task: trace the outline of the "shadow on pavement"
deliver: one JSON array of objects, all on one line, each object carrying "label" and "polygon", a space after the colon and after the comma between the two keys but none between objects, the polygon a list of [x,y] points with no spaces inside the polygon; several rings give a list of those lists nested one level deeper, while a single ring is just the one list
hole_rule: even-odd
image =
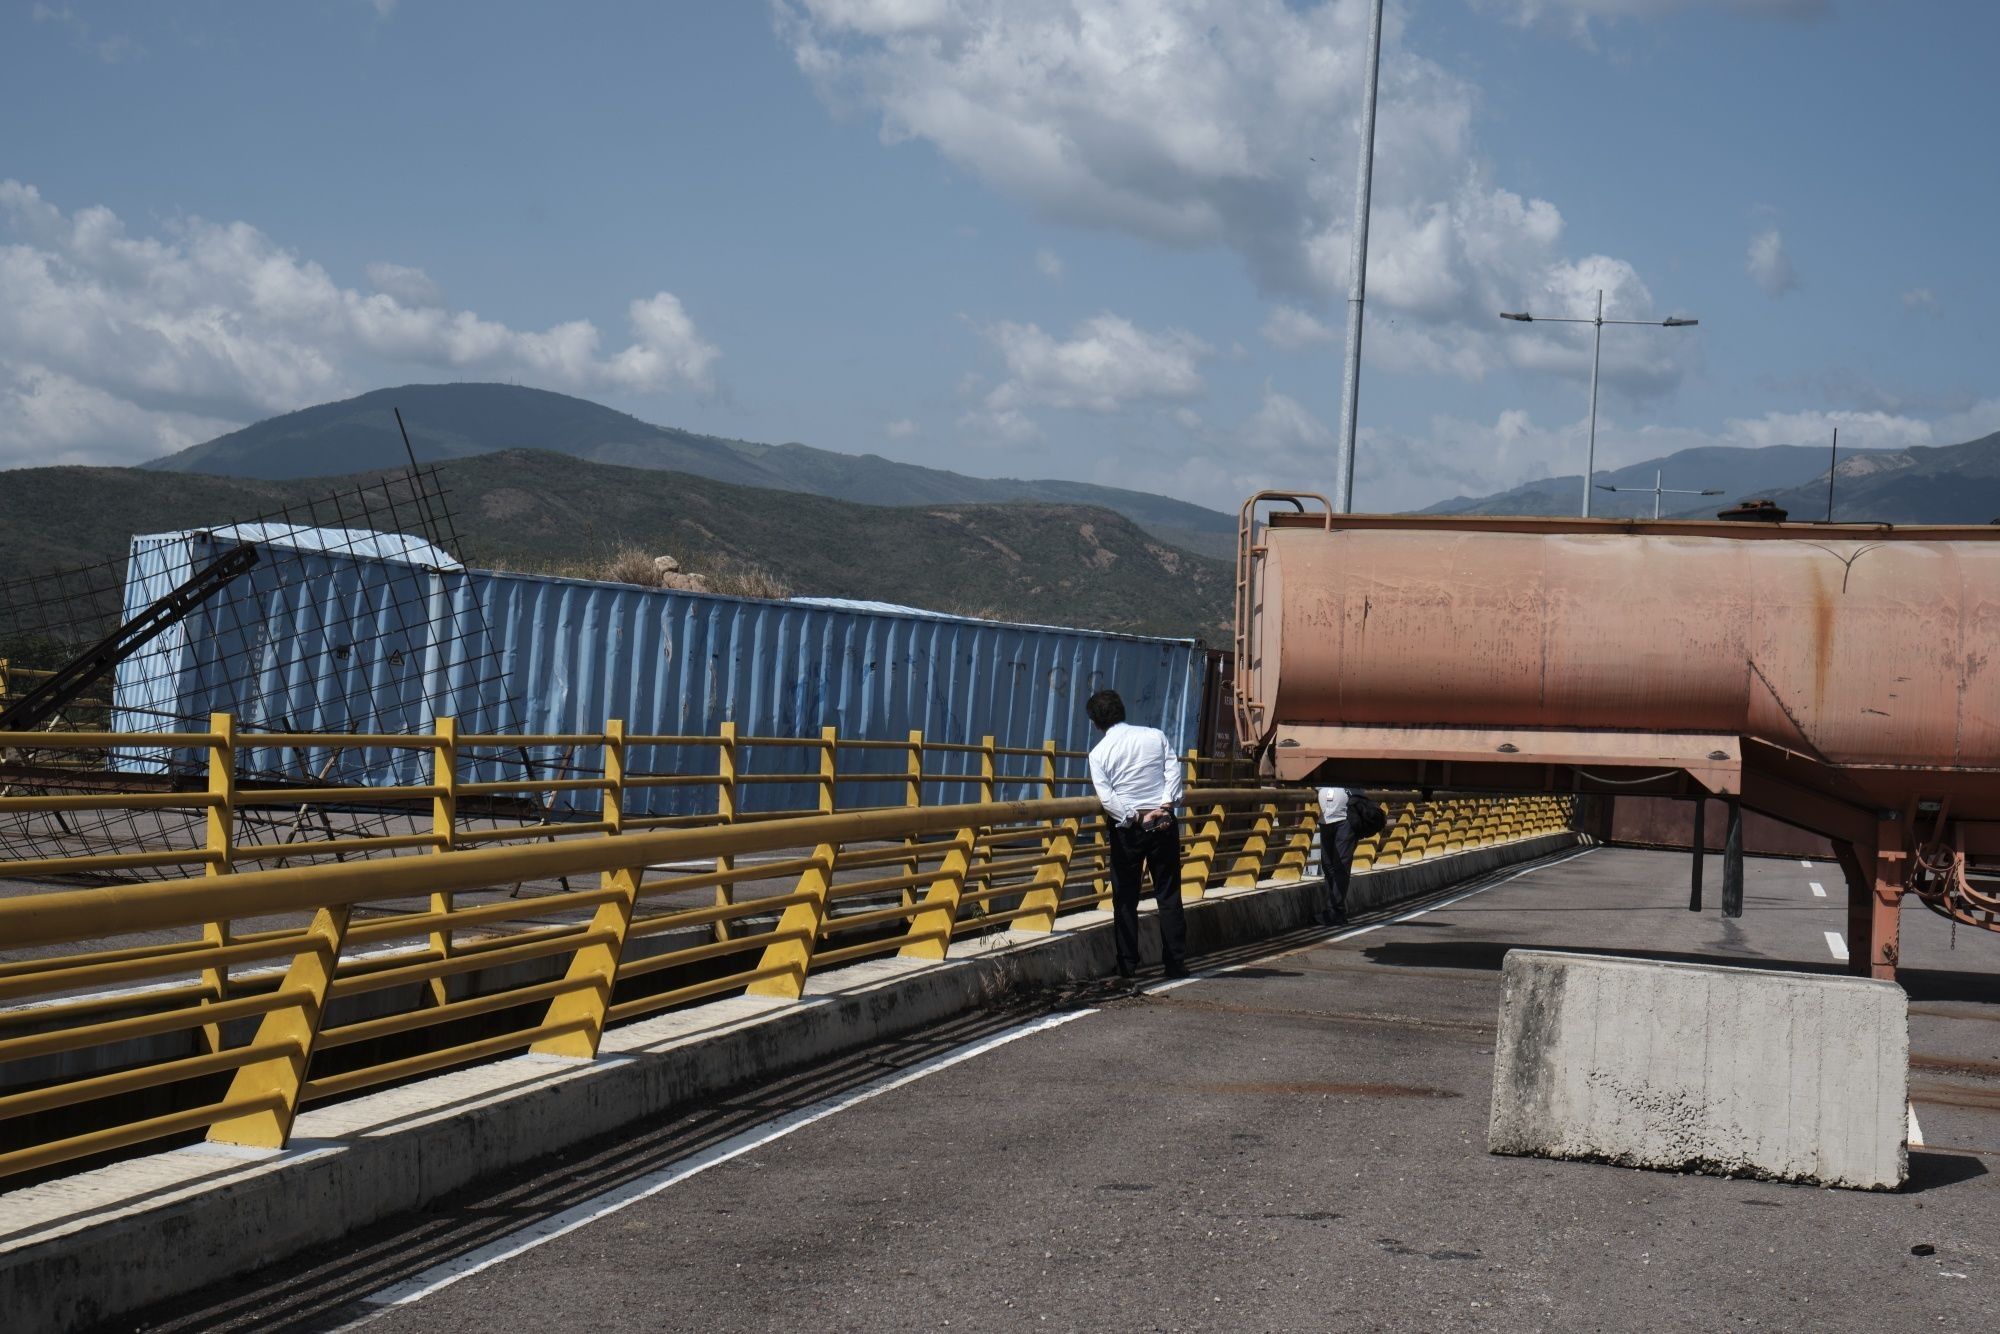
[{"label": "shadow on pavement", "polygon": [[1988,1175],[1989,1170],[1978,1156],[1914,1148],[1909,1151],[1909,1173],[1902,1193],[1920,1193]]},{"label": "shadow on pavement", "polygon": [[1793,960],[1769,959],[1747,954],[1705,953],[1590,947],[1487,940],[1463,941],[1388,941],[1361,951],[1368,961],[1390,967],[1433,968],[1499,971],[1508,952],[1515,949],[1588,954],[1610,957],[1727,966],[1845,976],[1845,971],[1831,965]]}]

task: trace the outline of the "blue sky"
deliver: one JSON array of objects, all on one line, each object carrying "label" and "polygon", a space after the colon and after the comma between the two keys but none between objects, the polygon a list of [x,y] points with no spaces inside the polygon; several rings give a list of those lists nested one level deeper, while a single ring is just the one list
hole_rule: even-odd
[{"label": "blue sky", "polygon": [[[874,453],[980,474],[1068,477],[1167,492],[1226,509],[1254,485],[1330,488],[1364,15],[1360,0],[802,0],[570,6],[401,0],[152,5],[41,0],[0,16],[0,463],[135,462],[275,412],[409,380],[505,379],[578,393],[664,423],[730,436]],[[1845,447],[1949,444],[2000,428],[1991,126],[2000,122],[2000,14],[1967,0],[1910,8],[1833,0],[1391,0],[1381,113],[1357,504],[1400,509],[1580,467],[1589,332],[1499,322],[1500,307],[1581,313],[1600,286],[1619,317],[1699,316],[1698,330],[1607,329],[1598,459],[1613,466],[1695,444],[1817,443],[1837,424]]]}]

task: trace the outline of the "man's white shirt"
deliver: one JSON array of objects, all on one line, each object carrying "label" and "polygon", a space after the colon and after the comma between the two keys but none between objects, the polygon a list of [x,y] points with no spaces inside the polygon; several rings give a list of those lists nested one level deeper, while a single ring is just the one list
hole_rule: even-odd
[{"label": "man's white shirt", "polygon": [[1348,790],[1343,787],[1320,787],[1317,792],[1322,823],[1328,824],[1344,820],[1347,814]]},{"label": "man's white shirt", "polygon": [[1116,824],[1128,824],[1140,810],[1177,807],[1184,797],[1184,763],[1161,730],[1120,722],[1107,729],[1089,753],[1090,776],[1101,804]]}]

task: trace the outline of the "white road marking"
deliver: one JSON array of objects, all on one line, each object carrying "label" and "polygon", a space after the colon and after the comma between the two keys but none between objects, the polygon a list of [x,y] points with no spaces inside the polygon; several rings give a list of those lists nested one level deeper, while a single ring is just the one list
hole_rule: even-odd
[{"label": "white road marking", "polygon": [[1482,885],[1467,892],[1392,919],[1351,930],[1332,937],[1332,942],[1344,941],[1382,928],[1412,921],[1429,913],[1450,907],[1477,895],[1500,887],[1526,875],[1572,861],[1597,850],[1593,847],[1583,849],[1558,861],[1525,868],[1490,884]]},{"label": "white road marking", "polygon": [[[842,1111],[1008,1043],[1098,1012],[1087,1008],[1042,1017],[844,1094],[812,1105],[748,1130],[648,1175],[622,1185],[553,1216],[359,1299],[363,1305],[379,1307],[410,1305],[446,1287],[610,1215],[696,1175]],[[1531,873],[1571,861],[1598,849],[1588,847],[1560,860],[1529,867],[1446,900],[1333,938],[1342,940],[1412,920],[1499,887]],[[1256,966],[1258,959],[1141,987],[1147,994],[1169,991],[1216,975]],[[373,1322],[371,1314],[342,1327],[350,1330]]]},{"label": "white road marking", "polygon": [[1908,1109],[1907,1124],[1907,1144],[1912,1147],[1921,1147],[1924,1143],[1920,1126],[1914,1108],[1914,1104],[1907,1104]]},{"label": "white road marking", "polygon": [[1812,861],[1808,860],[1801,860],[1800,865],[1806,869],[1812,869],[1813,865]]},{"label": "white road marking", "polygon": [[1822,898],[1826,897],[1826,891],[1822,883],[1815,881],[1810,883],[1811,890],[1814,896]]},{"label": "white road marking", "polygon": [[361,1298],[367,1305],[409,1305],[465,1278],[531,1250],[658,1193],[678,1183],[828,1117],[1011,1042],[1098,1012],[1092,1008],[1049,1014],[835,1097],[816,1103],[722,1141],[655,1172],[623,1184],[571,1208]]},{"label": "white road marking", "polygon": [[1847,962],[1850,956],[1848,948],[1841,933],[1829,930],[1823,933],[1830,952],[1836,962]]}]

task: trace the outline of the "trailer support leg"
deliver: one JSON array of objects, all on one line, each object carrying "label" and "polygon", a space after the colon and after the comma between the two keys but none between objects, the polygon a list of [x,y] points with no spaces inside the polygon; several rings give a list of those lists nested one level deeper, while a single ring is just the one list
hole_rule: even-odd
[{"label": "trailer support leg", "polygon": [[1900,903],[1904,890],[1906,854],[1904,826],[1891,820],[1878,823],[1877,846],[1868,850],[1840,840],[1833,843],[1848,885],[1848,943],[1850,971],[1858,976],[1894,981],[1899,960]]},{"label": "trailer support leg", "polygon": [[1742,808],[1739,800],[1732,798],[1726,802],[1727,818],[1726,834],[1723,851],[1722,915],[1726,918],[1740,918],[1743,911],[1743,853]]},{"label": "trailer support leg", "polygon": [[1694,804],[1690,900],[1688,907],[1691,912],[1701,912],[1703,905],[1703,883],[1705,856],[1705,815],[1707,798],[1697,797]]}]

